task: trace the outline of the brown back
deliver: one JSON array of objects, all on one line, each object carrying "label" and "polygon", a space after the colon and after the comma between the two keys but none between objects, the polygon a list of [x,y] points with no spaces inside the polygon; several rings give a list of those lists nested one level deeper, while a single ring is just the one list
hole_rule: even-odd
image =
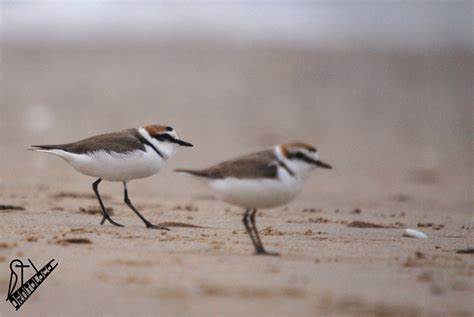
[{"label": "brown back", "polygon": [[192,174],[197,176],[215,179],[234,178],[241,178],[239,179],[248,178],[252,179],[259,178],[277,178],[277,168],[276,164],[270,164],[275,160],[275,156],[273,150],[266,150],[259,152],[245,155],[232,160],[228,160],[206,169],[200,170],[177,170]]},{"label": "brown back", "polygon": [[107,152],[126,153],[138,150],[145,151],[145,147],[141,141],[142,138],[136,129],[130,129],[117,132],[103,134],[91,137],[73,143],[54,145],[49,145],[35,146],[44,149],[58,149],[77,154],[84,154],[102,150]]}]

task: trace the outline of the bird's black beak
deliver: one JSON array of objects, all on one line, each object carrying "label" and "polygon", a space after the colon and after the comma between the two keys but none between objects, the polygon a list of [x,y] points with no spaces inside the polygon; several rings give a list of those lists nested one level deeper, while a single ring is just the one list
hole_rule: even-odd
[{"label": "bird's black beak", "polygon": [[316,166],[326,169],[332,169],[332,166],[320,160],[315,160],[314,163]]},{"label": "bird's black beak", "polygon": [[193,144],[190,143],[182,140],[176,139],[175,138],[174,143],[175,143],[181,146],[192,147],[193,147]]}]

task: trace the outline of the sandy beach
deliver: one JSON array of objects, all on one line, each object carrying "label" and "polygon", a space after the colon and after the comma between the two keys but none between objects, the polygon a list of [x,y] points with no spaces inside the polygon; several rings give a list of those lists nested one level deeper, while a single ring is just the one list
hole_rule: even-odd
[{"label": "sandy beach", "polygon": [[[0,289],[6,297],[10,275],[8,265],[13,258],[31,259],[40,266],[55,258],[60,265],[17,313],[6,300],[0,306],[0,316],[126,316],[133,315],[238,316],[474,316],[474,256],[462,251],[474,247],[472,120],[472,54],[463,52],[427,55],[309,50],[267,45],[231,46],[213,42],[165,41],[160,44],[129,45],[103,42],[92,45],[2,43],[0,130]],[[217,201],[204,185],[171,172],[176,167],[204,167],[228,158],[291,140],[302,140],[314,144],[335,170],[317,170],[311,177],[300,196],[290,205],[258,213],[257,224],[267,249],[280,252],[280,257],[254,257],[251,243],[244,230],[241,209]],[[120,183],[101,183],[105,203],[125,229],[100,224],[99,210],[90,185],[94,180],[78,174],[59,158],[27,151],[30,144],[66,143],[99,133],[133,127],[149,123],[165,123],[174,126],[182,138],[195,144],[195,148],[181,150],[158,175],[129,183],[129,192],[134,203],[150,221],[170,225],[170,232],[147,230],[123,202]],[[402,237],[406,227],[427,233],[427,240]]]}]

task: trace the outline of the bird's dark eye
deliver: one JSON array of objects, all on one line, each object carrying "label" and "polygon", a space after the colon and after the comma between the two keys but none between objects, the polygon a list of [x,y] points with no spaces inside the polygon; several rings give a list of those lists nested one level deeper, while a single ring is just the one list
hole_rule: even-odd
[{"label": "bird's dark eye", "polygon": [[166,126],[166,131],[173,131],[173,128],[168,126],[167,128]]}]

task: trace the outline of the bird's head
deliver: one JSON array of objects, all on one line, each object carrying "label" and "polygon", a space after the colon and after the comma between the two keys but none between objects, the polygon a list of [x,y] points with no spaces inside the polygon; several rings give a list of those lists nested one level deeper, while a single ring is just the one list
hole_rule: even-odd
[{"label": "bird's head", "polygon": [[332,166],[320,160],[318,151],[312,146],[305,143],[297,142],[291,143],[283,144],[276,146],[276,153],[279,159],[288,166],[290,170],[294,172],[298,177],[306,178],[308,176],[309,172],[316,168],[332,169]]},{"label": "bird's head", "polygon": [[172,127],[163,125],[147,125],[139,128],[139,132],[151,143],[161,152],[168,158],[176,153],[177,148],[181,146],[192,147],[192,144],[183,140],[179,138],[176,131]]}]

